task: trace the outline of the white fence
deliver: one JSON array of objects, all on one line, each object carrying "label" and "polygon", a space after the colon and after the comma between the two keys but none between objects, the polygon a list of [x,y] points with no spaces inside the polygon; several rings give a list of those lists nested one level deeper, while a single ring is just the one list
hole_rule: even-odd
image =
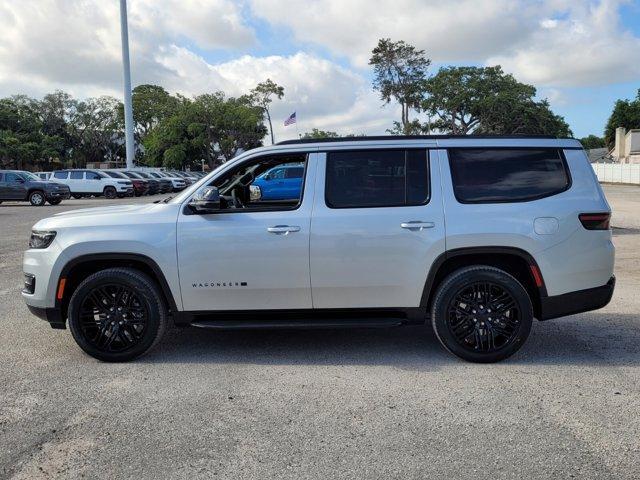
[{"label": "white fence", "polygon": [[640,164],[627,164],[605,163],[591,163],[592,166],[600,182],[619,183],[636,184],[640,184]]}]

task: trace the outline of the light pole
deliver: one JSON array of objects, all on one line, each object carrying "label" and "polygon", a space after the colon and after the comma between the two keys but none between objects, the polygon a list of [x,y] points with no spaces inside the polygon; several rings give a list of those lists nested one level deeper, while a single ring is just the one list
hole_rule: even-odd
[{"label": "light pole", "polygon": [[131,85],[130,68],[129,49],[128,32],[127,9],[126,0],[120,0],[121,37],[122,49],[123,72],[124,86],[124,106],[125,128],[126,164],[128,169],[133,168],[133,163],[135,156],[134,134],[133,131],[134,126],[133,119],[132,98]]}]

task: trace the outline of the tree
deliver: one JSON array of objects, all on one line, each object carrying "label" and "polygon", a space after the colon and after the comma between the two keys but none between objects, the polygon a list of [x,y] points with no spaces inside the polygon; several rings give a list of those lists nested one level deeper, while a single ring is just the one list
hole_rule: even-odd
[{"label": "tree", "polygon": [[512,75],[504,73],[499,65],[492,67],[444,67],[426,82],[426,95],[421,105],[422,109],[436,120],[427,128],[433,128],[447,133],[463,135],[471,133],[494,134],[543,134],[561,136],[572,136],[571,131],[563,118],[554,114],[551,110],[547,100],[538,101],[534,99],[536,92],[535,87],[518,82]]},{"label": "tree", "polygon": [[620,100],[616,101],[612,112],[607,122],[605,129],[605,141],[608,148],[613,148],[615,141],[615,134],[616,128],[621,127],[628,129],[636,129],[640,128],[640,88],[634,100]]},{"label": "tree", "polygon": [[226,98],[222,92],[201,95],[192,100],[185,101],[174,114],[159,123],[144,140],[145,159],[150,165],[178,168],[198,165],[201,159],[205,159],[211,167],[234,157],[241,151],[260,146],[262,139],[267,133],[263,120],[263,112],[261,108],[253,105],[251,97]]},{"label": "tree", "polygon": [[381,99],[387,104],[393,99],[399,102],[402,110],[400,123],[404,134],[412,133],[411,123],[409,119],[409,113],[411,109],[419,111],[425,92],[425,83],[427,79],[427,71],[431,61],[425,57],[424,50],[419,50],[403,41],[394,42],[387,38],[379,40],[377,46],[373,49],[369,64],[373,66],[374,71],[373,88],[380,92]]},{"label": "tree", "polygon": [[339,137],[338,133],[332,131],[328,131],[320,130],[314,127],[311,132],[307,132],[302,135],[301,139],[316,139],[333,138],[337,138]]},{"label": "tree", "polygon": [[[172,96],[162,87],[157,85],[143,84],[135,87],[132,91],[132,100],[134,124],[134,135],[137,144],[141,143],[144,139],[159,122],[174,113],[182,101],[181,97],[176,97]],[[118,113],[119,121],[124,129],[124,107],[121,103],[118,108]]]},{"label": "tree", "polygon": [[580,141],[584,148],[589,150],[590,149],[604,148],[606,145],[604,138],[592,134],[588,136],[581,138]]},{"label": "tree", "polygon": [[271,138],[271,143],[274,144],[274,137],[270,113],[269,106],[272,101],[272,96],[276,96],[280,100],[284,95],[284,88],[278,85],[268,78],[267,80],[258,84],[250,93],[250,97],[254,103],[256,105],[261,108],[267,118],[269,126],[269,130]]},{"label": "tree", "polygon": [[74,143],[71,160],[75,166],[83,166],[88,162],[98,162],[115,157],[123,142],[118,113],[119,101],[112,97],[106,96],[91,98],[78,102],[70,117],[68,124],[69,131],[73,137]]}]

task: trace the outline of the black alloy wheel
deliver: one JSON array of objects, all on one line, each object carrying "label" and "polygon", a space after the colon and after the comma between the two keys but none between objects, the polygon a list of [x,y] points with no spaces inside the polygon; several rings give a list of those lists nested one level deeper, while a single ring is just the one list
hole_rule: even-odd
[{"label": "black alloy wheel", "polygon": [[437,336],[445,348],[463,359],[476,362],[495,362],[511,356],[522,346],[530,332],[533,315],[532,305],[527,291],[514,277],[497,268],[485,266],[476,266],[463,269],[455,272],[442,282],[434,299],[432,315],[432,323]]},{"label": "black alloy wheel", "polygon": [[53,198],[55,199],[50,199],[48,200],[49,204],[53,205],[57,205],[61,203],[62,201],[62,199],[60,198]]},{"label": "black alloy wheel", "polygon": [[72,296],[69,307],[69,324],[73,337],[81,348],[90,355],[104,361],[127,361],[145,353],[159,341],[166,327],[166,310],[158,287],[152,280],[142,273],[133,269],[123,268],[114,268],[101,271],[91,275],[80,284]]}]

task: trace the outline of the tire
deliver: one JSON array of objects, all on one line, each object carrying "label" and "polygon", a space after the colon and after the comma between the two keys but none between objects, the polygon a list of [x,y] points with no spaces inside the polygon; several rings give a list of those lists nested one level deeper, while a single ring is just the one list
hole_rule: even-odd
[{"label": "tire", "polygon": [[108,186],[104,188],[104,196],[108,199],[113,199],[117,198],[117,193],[115,187],[111,186]]},{"label": "tire", "polygon": [[34,190],[36,191],[32,191],[29,195],[29,201],[32,206],[42,206],[46,203],[46,198],[43,192],[38,190]]},{"label": "tire", "polygon": [[49,199],[48,201],[50,205],[59,205],[62,201],[62,199],[58,198],[56,199]]},{"label": "tire", "polygon": [[78,199],[82,198],[82,195],[80,194],[71,194],[71,195],[74,199]]},{"label": "tire", "polygon": [[477,265],[457,270],[443,280],[436,292],[432,306],[431,317],[433,329],[440,343],[450,352],[467,361],[481,363],[492,363],[506,359],[518,351],[528,338],[532,326],[533,310],[531,300],[526,290],[514,277],[502,270],[488,266]]},{"label": "tire", "polygon": [[98,360],[109,362],[122,362],[131,360],[148,352],[160,341],[167,326],[167,313],[160,290],[148,276],[134,269],[126,268],[111,268],[94,273],[81,282],[71,297],[68,310],[69,326],[73,337],[82,350]]}]

